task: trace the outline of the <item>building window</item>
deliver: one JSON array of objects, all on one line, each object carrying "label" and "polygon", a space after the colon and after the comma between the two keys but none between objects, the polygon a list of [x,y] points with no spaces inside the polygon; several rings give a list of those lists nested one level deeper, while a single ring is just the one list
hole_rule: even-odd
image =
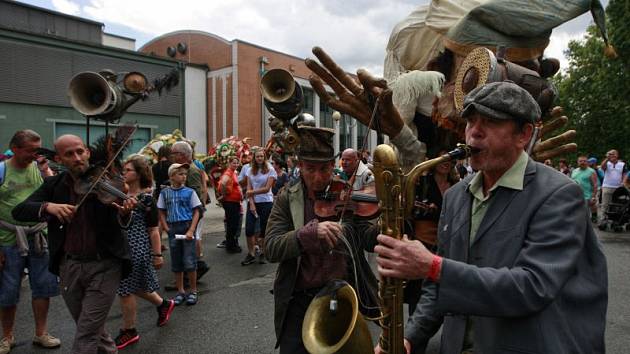
[{"label": "building window", "polygon": [[357,146],[359,150],[364,149],[369,149],[370,142],[369,139],[366,142],[365,139],[366,135],[368,135],[368,130],[367,126],[362,123],[358,121],[356,121],[357,127],[357,142],[356,146]]},{"label": "building window", "polygon": [[333,128],[334,128],[334,124],[332,116],[333,110],[333,109],[328,106],[321,100],[320,101],[320,127]]},{"label": "building window", "polygon": [[314,113],[314,91],[311,89],[306,87],[302,87],[304,99],[304,102],[303,113],[308,113],[313,115]]}]

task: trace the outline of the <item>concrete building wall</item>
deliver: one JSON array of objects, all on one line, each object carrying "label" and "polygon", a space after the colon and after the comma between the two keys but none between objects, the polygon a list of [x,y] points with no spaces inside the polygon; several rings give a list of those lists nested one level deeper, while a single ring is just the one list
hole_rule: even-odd
[{"label": "concrete building wall", "polygon": [[103,33],[102,38],[102,43],[103,45],[122,49],[134,51],[135,49],[135,39],[128,38],[114,35],[106,33]]},{"label": "concrete building wall", "polygon": [[196,151],[205,153],[208,151],[207,146],[207,111],[206,93],[207,77],[205,69],[197,68],[192,66],[188,66],[185,71],[185,90],[188,94],[185,97],[185,133],[186,137],[196,142]]}]

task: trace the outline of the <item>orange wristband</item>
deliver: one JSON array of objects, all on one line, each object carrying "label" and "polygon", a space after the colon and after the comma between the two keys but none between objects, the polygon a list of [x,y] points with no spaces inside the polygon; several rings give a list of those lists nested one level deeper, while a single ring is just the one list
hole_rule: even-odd
[{"label": "orange wristband", "polygon": [[442,261],[442,257],[435,255],[434,254],[431,266],[427,275],[427,278],[432,281],[436,282],[438,280],[441,270]]}]

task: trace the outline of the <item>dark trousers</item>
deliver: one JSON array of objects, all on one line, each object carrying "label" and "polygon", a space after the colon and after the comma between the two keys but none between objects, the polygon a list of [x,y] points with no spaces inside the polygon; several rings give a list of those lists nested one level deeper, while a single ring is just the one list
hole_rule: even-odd
[{"label": "dark trousers", "polygon": [[63,298],[76,324],[76,331],[72,350],[73,354],[117,353],[116,345],[105,329],[105,322],[116,295],[116,291],[119,286],[121,278],[121,261],[112,258],[85,262],[68,259],[63,262],[60,269],[60,286]]},{"label": "dark trousers", "polygon": [[302,339],[302,325],[305,314],[313,298],[312,295],[304,293],[296,293],[290,301],[287,311],[280,340],[280,354],[308,354],[304,346]]},{"label": "dark trousers", "polygon": [[246,218],[246,236],[249,237],[255,235],[256,231],[256,222],[259,221],[260,223],[260,238],[265,238],[265,232],[268,220],[273,206],[273,202],[265,202],[263,203],[255,203],[256,210],[258,218],[250,211],[248,206]]},{"label": "dark trousers", "polygon": [[223,207],[225,212],[226,226],[226,249],[234,249],[238,247],[238,240],[240,225],[242,221],[242,216],[240,212],[240,208],[241,206],[239,202],[223,202]]}]

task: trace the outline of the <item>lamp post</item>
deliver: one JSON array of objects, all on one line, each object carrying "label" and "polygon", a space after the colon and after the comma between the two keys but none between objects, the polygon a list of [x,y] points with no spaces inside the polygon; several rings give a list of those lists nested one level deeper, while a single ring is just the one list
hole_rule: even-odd
[{"label": "lamp post", "polygon": [[339,136],[340,131],[339,127],[340,121],[342,117],[341,113],[337,111],[333,111],[332,116],[334,123],[334,128],[336,133],[334,136],[334,142],[335,154],[338,154],[339,152],[340,137]]}]

